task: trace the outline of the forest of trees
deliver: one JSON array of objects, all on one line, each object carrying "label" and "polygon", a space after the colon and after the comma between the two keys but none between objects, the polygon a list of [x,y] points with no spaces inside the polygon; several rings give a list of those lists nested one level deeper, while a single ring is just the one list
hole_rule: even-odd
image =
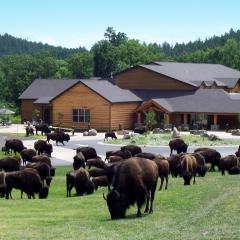
[{"label": "forest of trees", "polygon": [[172,61],[187,62],[210,63],[219,63],[240,70],[240,31],[231,30],[227,33],[221,36],[214,36],[203,41],[198,40],[184,44],[177,43],[173,46],[165,42],[162,44],[153,43],[147,44],[135,39],[129,39],[125,33],[117,32],[110,26],[104,34],[104,38],[93,45],[89,51],[84,48],[70,49],[59,47],[54,47],[46,44],[31,42],[11,36],[7,34],[0,36],[0,103],[4,104],[11,103],[18,105],[18,97],[29,84],[36,78],[52,78],[56,79],[69,78],[88,78],[92,76],[96,76],[108,78],[112,74],[138,64],[148,63],[154,61]]}]

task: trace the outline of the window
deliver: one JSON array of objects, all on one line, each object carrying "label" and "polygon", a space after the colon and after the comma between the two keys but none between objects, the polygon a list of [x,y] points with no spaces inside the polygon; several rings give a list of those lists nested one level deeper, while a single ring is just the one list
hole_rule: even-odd
[{"label": "window", "polygon": [[90,109],[87,109],[84,108],[80,109],[73,109],[73,122],[90,122]]}]

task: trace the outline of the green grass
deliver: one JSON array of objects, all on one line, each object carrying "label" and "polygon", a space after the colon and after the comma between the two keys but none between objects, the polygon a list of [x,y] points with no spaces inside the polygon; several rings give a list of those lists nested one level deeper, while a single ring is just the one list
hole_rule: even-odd
[{"label": "green grass", "polygon": [[0,199],[0,239],[86,239],[189,239],[239,239],[240,234],[239,221],[239,203],[240,197],[239,176],[233,176],[227,175],[223,177],[219,173],[208,173],[206,178],[196,178],[196,185],[186,186],[183,185],[183,180],[179,178],[175,179],[170,177],[169,184],[169,189],[161,192],[157,191],[154,206],[154,213],[150,215],[145,215],[141,218],[135,218],[136,208],[133,207],[128,210],[126,219],[111,221],[106,203],[102,197],[102,192],[107,192],[106,188],[100,189],[92,195],[81,197],[66,198],[65,185],[65,175],[66,171],[70,170],[70,167],[58,167],[50,191],[49,198],[45,200],[29,200],[25,198],[21,200],[19,191],[13,191],[13,200]]},{"label": "green grass", "polygon": [[[151,134],[145,134],[136,136],[132,136],[130,139],[124,140],[125,139],[120,139],[108,141],[108,143],[115,144],[128,144],[147,145],[151,145],[155,146],[162,145],[168,145],[169,141],[173,138],[171,138],[171,134],[153,134],[149,133]],[[229,139],[212,141],[208,140],[208,138],[200,136],[194,135],[186,135],[182,134],[181,137],[186,143],[192,146],[206,146],[227,145],[239,145],[239,140],[233,140]]]},{"label": "green grass", "polygon": [[32,135],[31,135],[27,137],[25,133],[0,133],[0,136],[4,136],[8,138],[15,138],[24,140],[41,139],[46,139],[46,136],[44,135],[42,136],[41,134],[37,135],[36,134]]}]

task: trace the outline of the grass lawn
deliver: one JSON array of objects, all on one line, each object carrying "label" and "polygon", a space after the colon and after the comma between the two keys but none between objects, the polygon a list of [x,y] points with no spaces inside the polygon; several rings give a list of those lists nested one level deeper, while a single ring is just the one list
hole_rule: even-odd
[{"label": "grass lawn", "polygon": [[87,239],[179,239],[239,239],[240,234],[239,217],[240,185],[239,185],[240,177],[227,175],[223,177],[219,173],[208,173],[205,178],[196,178],[196,186],[183,186],[183,180],[179,178],[175,179],[170,177],[169,184],[169,189],[161,192],[157,191],[154,206],[154,213],[150,215],[145,215],[141,218],[135,218],[136,211],[135,207],[129,208],[126,219],[111,221],[109,213],[106,204],[102,197],[102,193],[108,191],[104,188],[100,189],[92,195],[81,197],[66,198],[65,185],[65,175],[66,171],[70,170],[70,167],[58,167],[50,191],[49,198],[45,200],[29,200],[25,198],[21,200],[19,191],[13,191],[13,200],[0,199],[0,218],[1,224],[0,239]]},{"label": "grass lawn", "polygon": [[[171,138],[171,134],[153,134],[149,133],[151,134],[137,135],[139,136],[133,136],[129,139],[125,140],[124,139],[120,139],[108,141],[108,143],[115,144],[128,144],[147,145],[151,145],[155,146],[162,145],[168,145],[169,141],[173,138]],[[229,139],[212,141],[208,140],[208,138],[200,136],[194,135],[186,135],[182,134],[181,137],[189,146],[204,146],[225,145],[239,145],[239,140],[233,140]]]},{"label": "grass lawn", "polygon": [[39,135],[34,134],[36,135],[26,137],[26,134],[24,133],[0,133],[0,137],[3,136],[5,136],[7,138],[15,138],[25,140],[32,140],[37,139],[35,140],[40,139],[46,139],[46,137],[44,134],[43,137],[40,133]]}]

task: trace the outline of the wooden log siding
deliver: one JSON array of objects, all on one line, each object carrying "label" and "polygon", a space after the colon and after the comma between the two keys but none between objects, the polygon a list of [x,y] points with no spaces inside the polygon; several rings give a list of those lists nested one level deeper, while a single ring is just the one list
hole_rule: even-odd
[{"label": "wooden log siding", "polygon": [[124,129],[132,129],[134,121],[135,123],[136,121],[136,113],[135,111],[136,109],[139,105],[139,103],[129,103],[125,102],[127,103],[115,103],[111,105],[111,129],[113,130],[117,130],[119,126],[120,123]]},{"label": "wooden log siding", "polygon": [[117,85],[122,88],[127,89],[152,89],[169,90],[173,89],[178,90],[185,90],[194,89],[194,87],[185,83],[179,81],[169,77],[163,75],[159,73],[156,73],[146,69],[140,67],[136,67],[134,68],[129,70],[118,74],[114,77],[115,80]]},{"label": "wooden log siding", "polygon": [[22,101],[21,99],[21,117],[23,122],[23,120],[32,121],[32,117],[34,109],[36,109],[40,110],[40,118],[42,115],[42,110],[41,106],[37,105],[33,103],[36,100],[28,100],[23,99]]},{"label": "wooden log siding", "polygon": [[89,88],[83,84],[79,83],[62,94],[52,101],[53,111],[53,125],[56,125],[58,122],[57,116],[59,111],[64,114],[62,121],[62,126],[70,128],[74,127],[76,129],[87,129],[89,123],[73,123],[72,116],[72,110],[75,109],[85,108],[90,109],[90,120],[91,128],[102,130],[106,130],[110,128],[110,117],[109,119],[110,111],[110,102],[105,99]]}]

